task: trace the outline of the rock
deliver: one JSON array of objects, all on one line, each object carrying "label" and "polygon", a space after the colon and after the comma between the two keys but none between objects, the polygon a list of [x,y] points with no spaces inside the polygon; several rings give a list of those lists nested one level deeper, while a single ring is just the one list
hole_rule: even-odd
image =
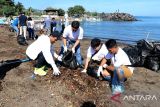
[{"label": "rock", "polygon": [[137,21],[137,20],[133,15],[126,13],[108,13],[110,14],[106,14],[101,17],[103,20],[108,21]]}]

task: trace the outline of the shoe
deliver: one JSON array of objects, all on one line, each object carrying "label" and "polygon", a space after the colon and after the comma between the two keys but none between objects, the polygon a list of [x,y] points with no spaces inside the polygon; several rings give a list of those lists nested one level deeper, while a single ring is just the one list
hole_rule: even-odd
[{"label": "shoe", "polygon": [[34,70],[34,74],[42,76],[45,76],[46,75],[48,70],[45,70],[45,66],[40,67],[42,68],[35,68]]}]

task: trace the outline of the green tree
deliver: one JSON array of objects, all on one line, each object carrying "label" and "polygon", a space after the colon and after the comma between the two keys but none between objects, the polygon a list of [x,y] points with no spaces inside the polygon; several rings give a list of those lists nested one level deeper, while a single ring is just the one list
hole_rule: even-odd
[{"label": "green tree", "polygon": [[14,15],[15,15],[15,10],[14,12],[15,8],[14,7],[6,6],[4,6],[3,9],[3,14],[7,16]]},{"label": "green tree", "polygon": [[77,16],[75,15],[82,16],[85,12],[85,10],[83,6],[77,5],[76,6],[68,8],[68,12],[69,16]]},{"label": "green tree", "polygon": [[23,7],[22,3],[18,2],[16,5],[14,2],[14,0],[0,0],[0,15],[4,15],[8,16],[9,15],[18,15],[18,13],[23,11],[24,9],[24,5]]},{"label": "green tree", "polygon": [[6,16],[10,15],[14,15],[15,5],[13,0],[0,0],[0,15],[6,15]]},{"label": "green tree", "polygon": [[22,3],[18,2],[15,7],[16,9],[16,13],[17,15],[25,10],[24,5],[23,7]]},{"label": "green tree", "polygon": [[64,10],[60,8],[59,10],[58,8],[58,16],[64,16],[65,12]]},{"label": "green tree", "polygon": [[29,16],[33,14],[34,10],[32,7],[29,7],[26,12],[28,14],[26,15],[30,15]]},{"label": "green tree", "polygon": [[92,16],[97,16],[99,14],[96,12],[92,12]]}]

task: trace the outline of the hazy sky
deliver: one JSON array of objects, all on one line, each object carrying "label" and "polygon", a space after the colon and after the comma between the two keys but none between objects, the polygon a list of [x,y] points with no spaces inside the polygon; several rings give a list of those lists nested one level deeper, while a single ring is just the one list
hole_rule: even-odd
[{"label": "hazy sky", "polygon": [[137,16],[160,16],[160,0],[13,0],[17,3],[18,1],[22,3],[25,7],[25,8],[32,7],[38,9],[45,9],[46,7],[61,8],[66,10],[70,7],[76,5],[82,5],[85,9],[89,11],[106,12],[114,12],[119,9],[120,12],[125,12],[130,13]]}]

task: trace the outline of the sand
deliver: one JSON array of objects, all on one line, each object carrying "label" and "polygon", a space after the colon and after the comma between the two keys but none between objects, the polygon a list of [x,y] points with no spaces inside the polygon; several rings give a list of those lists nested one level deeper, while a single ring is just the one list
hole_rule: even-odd
[{"label": "sand", "polygon": [[[108,83],[109,82],[96,80],[95,78],[91,77],[86,74],[80,72],[80,69],[74,70],[70,70],[66,68],[62,67],[60,68],[61,76],[53,76],[50,71],[46,76],[42,77],[36,76],[36,78],[32,80],[31,76],[33,72],[33,65],[32,61],[27,63],[24,63],[17,67],[9,71],[4,78],[5,79],[0,80],[0,107],[79,107],[85,102],[90,101],[96,104],[97,107],[159,107],[160,103],[160,74],[144,68],[135,68],[133,76],[126,81],[125,86],[125,92],[121,95],[116,97],[117,101],[113,100],[112,98],[111,90]],[[5,60],[20,58],[25,58],[25,51],[28,46],[20,46],[17,42],[13,32],[10,32],[6,26],[0,26],[0,61]],[[86,59],[86,51],[90,43],[90,40],[83,40],[81,43],[82,54]],[[58,50],[60,46],[60,42],[55,43],[55,50],[59,51]],[[34,41],[29,41],[30,43]]]}]

